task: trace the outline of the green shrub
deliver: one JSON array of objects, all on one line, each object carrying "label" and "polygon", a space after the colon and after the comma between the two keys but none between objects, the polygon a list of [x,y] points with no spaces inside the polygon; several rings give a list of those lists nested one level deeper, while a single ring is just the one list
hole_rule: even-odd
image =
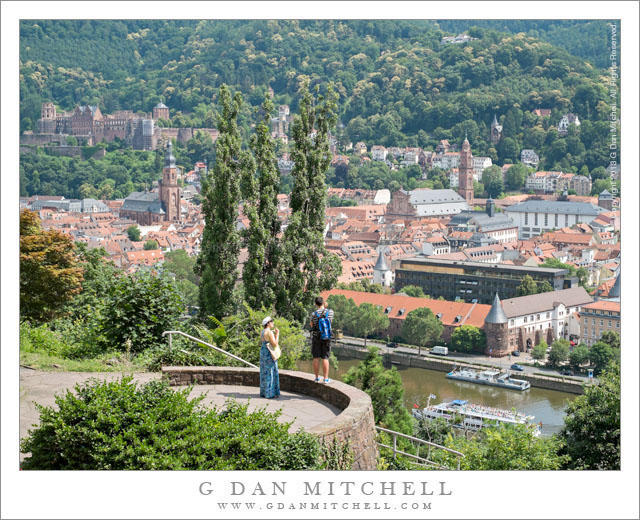
[{"label": "green shrub", "polygon": [[45,324],[36,326],[27,321],[20,323],[20,348],[22,352],[39,352],[51,355],[60,355],[66,348],[65,344],[62,340],[59,333],[53,331]]},{"label": "green shrub", "polygon": [[[178,341],[179,337],[174,337],[171,350],[167,345],[160,345],[149,348],[138,356],[137,360],[149,370],[153,372],[160,371],[162,366],[222,366],[221,357],[227,360],[226,366],[229,366],[232,361],[236,363],[233,359],[218,353],[206,347],[202,347],[195,343],[187,343],[184,341]],[[245,365],[237,362],[237,366],[247,366]]]},{"label": "green shrub", "polygon": [[27,322],[20,323],[20,348],[22,353],[36,353],[59,357],[65,359],[79,359],[92,358],[106,353],[97,333],[91,326],[80,321],[72,321],[68,319],[56,319],[52,323],[35,326]]},{"label": "green shrub", "polygon": [[167,276],[157,276],[150,273],[141,273],[121,278],[111,287],[109,298],[104,307],[101,331],[105,339],[105,347],[124,350],[127,340],[131,340],[131,351],[135,353],[165,342],[161,333],[174,327],[183,308],[181,299],[172,282]]},{"label": "green shrub", "polygon": [[57,408],[40,406],[40,425],[21,441],[21,452],[29,453],[22,465],[23,469],[48,470],[122,470],[126,469],[161,470],[195,469],[202,470],[302,470],[322,468],[321,449],[316,437],[304,432],[288,434],[289,423],[278,423],[279,412],[272,414],[263,409],[247,414],[247,406],[228,400],[225,410],[203,408],[200,404],[203,396],[188,401],[189,388],[175,392],[165,381],[154,381],[138,387],[129,376],[115,382],[91,381],[75,387],[77,395],[69,391],[56,397]]}]

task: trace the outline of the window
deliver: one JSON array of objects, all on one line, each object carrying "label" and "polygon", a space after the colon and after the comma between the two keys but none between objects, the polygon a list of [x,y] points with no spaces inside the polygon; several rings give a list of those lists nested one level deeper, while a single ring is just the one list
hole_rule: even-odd
[{"label": "window", "polygon": [[514,320],[510,320],[510,326],[514,326]]},{"label": "window", "polygon": [[592,319],[592,325],[596,325],[596,320],[594,319]]},{"label": "window", "polygon": [[540,320],[540,314],[537,314],[536,316],[536,320]]},{"label": "window", "polygon": [[616,322],[616,328],[620,328],[620,322]]},{"label": "window", "polygon": [[544,226],[547,227],[548,227],[548,215],[546,212],[544,215]]},{"label": "window", "polygon": [[564,225],[565,227],[569,225],[569,216],[567,215],[565,215],[564,221]]},{"label": "window", "polygon": [[600,326],[603,326],[604,324],[604,320],[600,320]]},{"label": "window", "polygon": [[538,226],[538,213],[534,213],[534,225],[537,226]]},{"label": "window", "polygon": [[524,317],[524,323],[527,323],[528,322],[528,318],[526,317]]},{"label": "window", "polygon": [[525,212],[524,215],[524,224],[527,225],[528,225],[528,213]]},{"label": "window", "polygon": [[547,313],[546,316],[547,319],[551,318],[550,317],[550,313]]},{"label": "window", "polygon": [[557,229],[558,225],[558,214],[555,214],[554,217],[554,225]]}]

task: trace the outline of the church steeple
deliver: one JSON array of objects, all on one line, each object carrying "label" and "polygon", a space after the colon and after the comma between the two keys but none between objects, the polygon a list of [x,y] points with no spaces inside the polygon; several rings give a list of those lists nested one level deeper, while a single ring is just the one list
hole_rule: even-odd
[{"label": "church steeple", "polygon": [[170,139],[169,141],[166,148],[165,159],[165,168],[175,168],[176,166],[175,157],[173,156],[172,149],[172,142]]},{"label": "church steeple", "polygon": [[165,158],[165,164],[163,170],[163,177],[160,186],[160,197],[165,213],[165,220],[172,221],[179,221],[181,218],[181,189],[177,182],[177,172],[176,161],[172,151],[172,143],[170,139],[166,147]]},{"label": "church steeple", "polygon": [[464,197],[470,207],[473,207],[473,200],[474,196],[473,187],[473,158],[471,150],[471,146],[465,133],[465,137],[460,154],[458,173],[458,193],[463,197]]}]

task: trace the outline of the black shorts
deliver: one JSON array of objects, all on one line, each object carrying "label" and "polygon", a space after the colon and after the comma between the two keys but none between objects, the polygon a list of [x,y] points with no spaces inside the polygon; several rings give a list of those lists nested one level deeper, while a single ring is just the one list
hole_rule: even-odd
[{"label": "black shorts", "polygon": [[329,357],[331,346],[331,339],[325,340],[318,338],[312,336],[312,357],[314,358],[329,359]]}]

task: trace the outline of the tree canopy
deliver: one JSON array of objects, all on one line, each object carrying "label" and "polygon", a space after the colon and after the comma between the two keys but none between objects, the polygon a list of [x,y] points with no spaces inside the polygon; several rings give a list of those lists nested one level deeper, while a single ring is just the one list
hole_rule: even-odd
[{"label": "tree canopy", "polygon": [[47,321],[61,314],[69,300],[82,289],[83,271],[76,256],[73,239],[57,231],[42,231],[38,214],[24,209],[20,215],[20,318],[37,321]]}]

